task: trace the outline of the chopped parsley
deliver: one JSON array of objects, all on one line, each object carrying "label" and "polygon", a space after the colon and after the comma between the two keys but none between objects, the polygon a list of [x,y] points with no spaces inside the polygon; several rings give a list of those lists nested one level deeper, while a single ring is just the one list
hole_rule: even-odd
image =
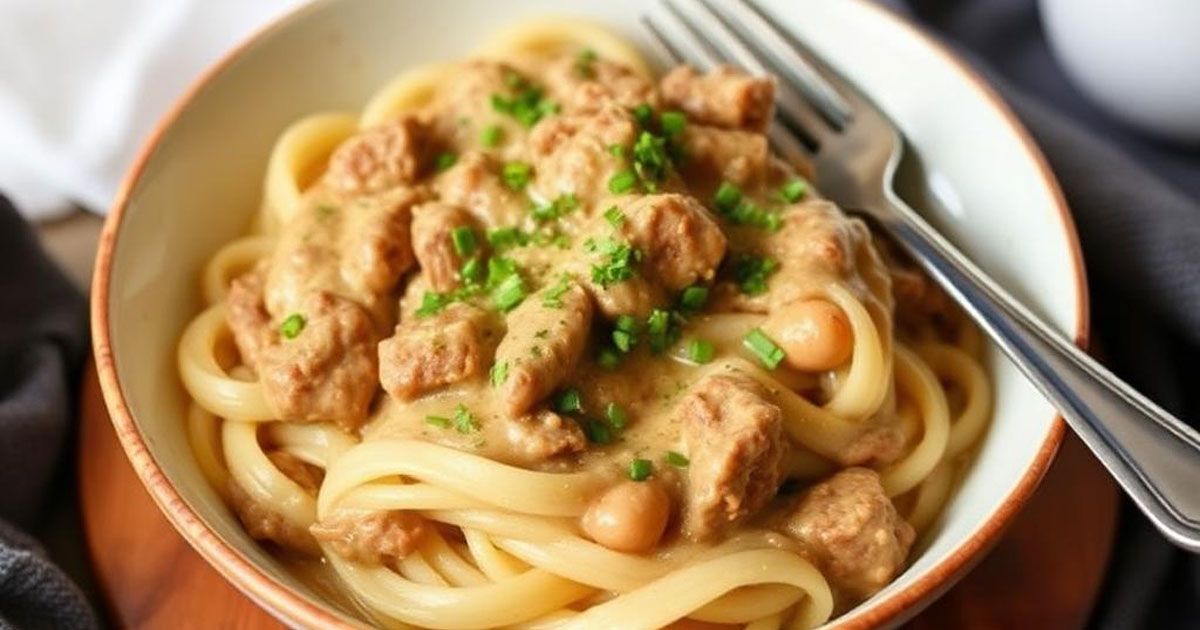
[{"label": "chopped parsley", "polygon": [[529,183],[532,178],[533,168],[531,164],[525,162],[513,161],[505,164],[502,169],[501,176],[502,182],[509,188],[515,191],[522,191]]},{"label": "chopped parsley", "polygon": [[425,417],[425,422],[430,425],[438,427],[438,428],[447,429],[451,427],[452,423],[451,419],[442,416],[430,415]]},{"label": "chopped parsley", "polygon": [[457,155],[452,152],[440,152],[435,159],[435,167],[437,171],[445,171],[454,165],[457,160]]},{"label": "chopped parsley", "polygon": [[611,224],[612,226],[617,227],[621,226],[625,220],[625,215],[615,204],[606,210],[603,215],[607,222]]},{"label": "chopped parsley", "polygon": [[699,339],[695,339],[688,344],[687,351],[689,360],[699,364],[705,364],[709,362],[713,359],[715,352],[715,347],[710,341]]},{"label": "chopped parsley", "polygon": [[733,272],[734,278],[743,293],[750,296],[759,295],[766,292],[768,279],[779,267],[779,262],[771,258],[759,257],[747,254],[739,254],[733,261]]},{"label": "chopped parsley", "polygon": [[499,387],[507,380],[508,372],[508,363],[504,361],[500,361],[493,364],[489,372],[490,382],[493,387]]},{"label": "chopped parsley", "polygon": [[478,258],[472,258],[465,261],[461,267],[459,274],[461,279],[465,284],[474,285],[479,284],[483,279],[484,267]]},{"label": "chopped parsley", "polygon": [[764,366],[772,370],[776,368],[784,356],[784,352],[760,329],[756,327],[746,334],[743,340],[743,344],[751,353],[755,355]]},{"label": "chopped parsley", "polygon": [[460,403],[455,408],[453,423],[455,429],[460,433],[465,434],[478,430],[479,426],[474,417],[464,404]]},{"label": "chopped parsley", "polygon": [[574,69],[577,75],[584,78],[593,78],[595,75],[594,63],[598,56],[595,50],[590,48],[586,48],[577,55],[574,66]]},{"label": "chopped parsley", "polygon": [[632,112],[634,117],[640,126],[644,128],[649,127],[653,119],[653,108],[647,103],[642,103],[634,108]]},{"label": "chopped parsley", "polygon": [[617,144],[613,144],[608,146],[608,152],[615,157],[619,159],[624,159],[626,154],[626,149],[623,145]]},{"label": "chopped parsley", "polygon": [[719,187],[713,198],[713,204],[718,214],[735,225],[748,225],[771,231],[778,231],[782,225],[782,219],[779,213],[762,207],[745,198],[740,188],[726,180]]},{"label": "chopped parsley", "polygon": [[586,251],[600,254],[603,262],[591,265],[591,277],[593,282],[603,287],[607,287],[612,284],[622,282],[633,277],[636,271],[635,266],[642,258],[641,252],[626,243],[611,239],[603,239],[599,240],[589,239],[584,246]]},{"label": "chopped parsley", "polygon": [[452,301],[451,297],[445,294],[431,291],[428,291],[423,295],[421,304],[415,313],[419,317],[428,317],[436,314],[445,308]]},{"label": "chopped parsley", "polygon": [[488,126],[483,129],[480,135],[480,142],[484,147],[491,148],[497,147],[504,139],[504,130],[498,125],[493,124]]},{"label": "chopped parsley", "polygon": [[654,309],[647,320],[646,328],[648,341],[651,351],[656,354],[661,353],[678,341],[681,335],[680,323],[681,317],[674,313],[661,309]]},{"label": "chopped parsley", "polygon": [[280,332],[283,337],[287,339],[294,339],[299,335],[306,325],[306,319],[302,314],[294,313],[284,319],[280,326]]},{"label": "chopped parsley", "polygon": [[634,481],[644,481],[650,478],[653,473],[653,466],[652,462],[646,459],[636,458],[631,461],[628,472],[629,478]]},{"label": "chopped parsley", "polygon": [[486,237],[490,245],[496,250],[501,251],[517,246],[522,246],[528,243],[529,237],[524,231],[517,227],[513,226],[492,228],[487,231]]},{"label": "chopped parsley", "polygon": [[564,414],[577,413],[582,411],[581,395],[577,388],[572,387],[568,387],[555,395],[553,399],[553,408],[556,412]]},{"label": "chopped parsley", "polygon": [[614,369],[619,366],[621,359],[621,355],[615,348],[607,346],[602,346],[597,350],[596,361],[598,365],[605,369],[610,370]]},{"label": "chopped parsley", "polygon": [[544,117],[559,112],[559,106],[544,97],[544,91],[517,73],[509,71],[505,76],[506,85],[512,91],[512,95],[491,94],[491,105],[495,111],[510,115],[519,121],[526,127],[531,127]]},{"label": "chopped parsley", "polygon": [[510,311],[522,302],[526,295],[526,286],[520,274],[514,272],[499,283],[491,293],[493,304],[500,310],[506,313]]},{"label": "chopped parsley", "polygon": [[670,160],[666,147],[666,140],[647,131],[642,131],[633,147],[632,153],[635,172],[648,190],[652,191],[656,190],[658,184],[664,180],[670,166]]},{"label": "chopped parsley", "polygon": [[621,194],[629,192],[635,187],[637,180],[636,174],[632,170],[625,169],[614,174],[610,179],[608,183],[608,190],[614,194]]},{"label": "chopped parsley", "polygon": [[807,184],[803,179],[797,178],[792,178],[779,189],[779,196],[783,201],[791,203],[798,201],[803,198],[807,191]]},{"label": "chopped parsley", "polygon": [[679,304],[682,310],[693,312],[698,311],[703,308],[707,301],[709,296],[709,288],[702,285],[693,285],[684,289],[681,293],[679,299]]},{"label": "chopped parsley", "polygon": [[613,438],[612,432],[609,426],[600,420],[592,419],[586,419],[582,424],[587,439],[591,442],[599,444],[607,444],[612,442]]},{"label": "chopped parsley", "polygon": [[686,116],[682,112],[676,111],[668,111],[661,114],[660,119],[660,123],[663,131],[666,136],[672,138],[676,138],[681,135],[686,128],[687,122]]},{"label": "chopped parsley", "polygon": [[616,403],[611,402],[606,405],[604,414],[607,421],[613,428],[622,429],[627,425],[627,417],[625,413]]},{"label": "chopped parsley", "polygon": [[563,308],[562,296],[569,290],[571,278],[565,273],[561,275],[556,283],[545,290],[542,294],[542,305],[549,308]]},{"label": "chopped parsley", "polygon": [[451,238],[454,250],[461,257],[465,257],[469,256],[475,252],[478,246],[478,242],[474,230],[469,226],[457,226],[451,232]]},{"label": "chopped parsley", "polygon": [[580,204],[578,197],[572,193],[567,193],[561,195],[549,204],[533,206],[532,214],[533,218],[539,223],[543,223],[561,218],[563,216],[579,208]]},{"label": "chopped parsley", "polygon": [[690,460],[684,455],[674,451],[667,451],[666,458],[668,464],[675,467],[681,468],[689,466]]}]

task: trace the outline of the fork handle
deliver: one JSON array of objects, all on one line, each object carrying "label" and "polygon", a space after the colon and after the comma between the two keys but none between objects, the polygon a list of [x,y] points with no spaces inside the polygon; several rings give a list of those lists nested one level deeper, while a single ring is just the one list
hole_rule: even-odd
[{"label": "fork handle", "polygon": [[894,212],[875,212],[870,214],[973,318],[1015,364],[1050,401],[1156,527],[1174,543],[1193,552],[1200,552],[1200,434],[1128,385],[1015,300],[889,190],[887,198]]}]

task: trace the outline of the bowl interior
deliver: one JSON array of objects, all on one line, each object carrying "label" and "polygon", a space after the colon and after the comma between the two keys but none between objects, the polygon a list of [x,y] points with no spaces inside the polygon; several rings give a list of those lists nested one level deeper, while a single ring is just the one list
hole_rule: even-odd
[{"label": "bowl interior", "polygon": [[[114,356],[116,382],[153,460],[183,500],[170,510],[191,510],[214,534],[276,581],[308,597],[316,596],[249,538],[202,477],[190,453],[184,428],[185,396],[176,376],[175,351],[180,331],[199,308],[199,273],[205,261],[220,246],[245,231],[258,205],[268,152],[277,135],[296,118],[322,110],[357,111],[387,79],[412,65],[466,56],[492,29],[528,16],[563,12],[562,4],[548,0],[497,3],[475,0],[424,3],[389,0],[328,0],[306,7],[263,33],[227,62],[186,102],[129,176],[127,193],[118,202],[108,292],[99,291],[99,310],[107,310],[108,331],[96,330],[99,345],[108,340]],[[760,0],[761,4],[867,90],[902,128],[916,155],[902,171],[905,194],[984,267],[1060,329],[1072,335],[1082,333],[1081,270],[1077,268],[1073,235],[1053,185],[1003,112],[950,58],[891,16],[864,1]],[[932,534],[922,541],[909,570],[876,596],[833,624],[838,626],[877,617],[890,599],[894,609],[912,613],[911,598],[897,596],[919,581],[945,587],[947,559],[974,552],[1036,460],[1055,444],[1054,411],[1006,361],[993,355],[988,364],[997,391],[994,421],[976,460]],[[643,5],[635,0],[572,2],[569,13],[600,21],[644,44],[636,19]]]}]

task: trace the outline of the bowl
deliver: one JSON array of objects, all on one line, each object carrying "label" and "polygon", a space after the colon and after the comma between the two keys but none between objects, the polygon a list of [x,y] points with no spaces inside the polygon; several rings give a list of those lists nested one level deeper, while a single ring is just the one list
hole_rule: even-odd
[{"label": "bowl", "polygon": [[[271,143],[291,121],[320,110],[356,111],[393,75],[415,64],[464,56],[495,28],[528,16],[562,12],[562,4],[547,0],[493,3],[482,0],[450,0],[434,4],[385,0],[326,0],[304,7],[263,30],[214,66],[167,114],[132,165],[112,209],[101,240],[92,292],[92,322],[96,359],[106,403],[124,449],[145,486],[180,533],[228,580],[281,620],[295,628],[328,630],[370,627],[352,612],[322,598],[252,540],[202,476],[189,448],[184,424],[186,397],[175,371],[175,348],[182,329],[200,307],[199,274],[205,260],[221,245],[245,232],[257,207]],[[1087,326],[1084,271],[1071,219],[1055,180],[1029,137],[999,98],[961,62],[910,25],[866,0],[759,0],[771,13],[856,81],[891,115],[910,141],[913,157],[901,168],[901,192],[987,270],[1064,333],[1083,343]],[[1055,455],[1065,427],[1054,411],[1011,365],[994,352],[986,360],[996,388],[994,421],[938,523],[914,550],[910,566],[891,585],[826,626],[843,630],[892,627],[908,619],[949,587],[986,553],[1034,490]],[[572,15],[602,23],[645,45],[636,20],[642,4],[633,0],[572,2]]]}]

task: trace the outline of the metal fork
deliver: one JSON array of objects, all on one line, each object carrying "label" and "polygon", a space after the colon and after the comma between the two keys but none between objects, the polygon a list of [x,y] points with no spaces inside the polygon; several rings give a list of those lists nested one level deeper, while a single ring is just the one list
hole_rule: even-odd
[{"label": "metal fork", "polygon": [[745,0],[722,2],[719,10],[706,0],[680,0],[687,10],[669,0],[663,0],[663,15],[643,15],[642,20],[659,52],[676,63],[688,62],[703,68],[729,62],[753,73],[778,75],[777,118],[769,133],[772,144],[786,155],[805,150],[817,169],[819,190],[844,208],[866,216],[873,225],[888,235],[952,296],[1056,408],[1140,508],[1170,541],[1193,552],[1200,552],[1200,434],[1133,389],[1022,305],[926,222],[893,191],[893,179],[905,145],[895,125],[862,93],[802,44],[775,27],[766,12]]}]

